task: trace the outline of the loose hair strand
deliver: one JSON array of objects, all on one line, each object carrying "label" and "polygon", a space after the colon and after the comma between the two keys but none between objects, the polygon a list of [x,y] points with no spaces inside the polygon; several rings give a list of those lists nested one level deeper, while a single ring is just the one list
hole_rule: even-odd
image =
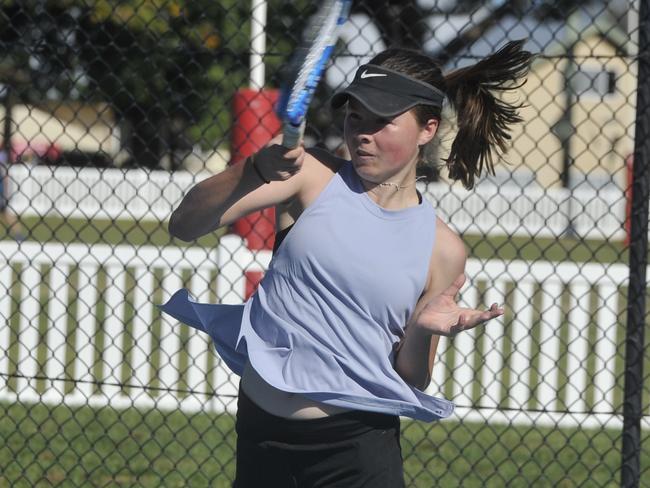
[{"label": "loose hair strand", "polygon": [[526,78],[533,56],[530,52],[522,50],[525,39],[508,43],[495,53],[471,66],[455,70],[445,75],[446,90],[449,100],[457,114],[458,132],[452,144],[450,153],[446,163],[451,178],[461,181],[467,189],[474,187],[475,179],[485,170],[494,175],[494,160],[506,152],[511,138],[510,131],[511,125],[522,121],[518,111],[524,105],[510,103],[496,96],[494,92],[508,92],[519,88],[526,82]]}]

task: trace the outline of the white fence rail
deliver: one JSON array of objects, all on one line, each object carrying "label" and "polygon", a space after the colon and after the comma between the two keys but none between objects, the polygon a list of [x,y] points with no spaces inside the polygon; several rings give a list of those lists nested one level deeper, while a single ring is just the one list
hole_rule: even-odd
[{"label": "white fence rail", "polygon": [[113,168],[107,169],[14,165],[10,167],[9,176],[11,197],[10,206],[15,213],[26,216],[55,216],[88,219],[124,219],[165,221],[187,191],[195,182],[208,177],[208,173],[193,174],[185,171],[174,172],[133,169],[124,170]]},{"label": "white fence rail", "polygon": [[[624,236],[625,200],[621,191],[615,188],[593,189],[576,189],[571,192],[565,189],[543,189],[535,187],[522,187],[512,184],[498,186],[486,181],[472,191],[442,183],[423,185],[418,188],[460,232],[471,234],[555,237],[562,235],[569,229],[581,238],[622,240]],[[183,171],[173,172],[161,171],[79,168],[15,165],[10,170],[12,193],[10,204],[14,212],[27,216],[42,216],[51,215],[79,218],[155,220],[165,221],[193,184],[209,176],[207,172],[195,174]]]},{"label": "white fence rail", "polygon": [[[271,257],[268,251],[250,252],[239,237],[227,235],[216,250],[47,243],[43,244],[0,241],[0,318],[0,400],[122,407],[127,406],[234,412],[237,381],[213,352],[207,337],[160,314],[153,302],[162,303],[177,289],[186,285],[200,301],[241,302],[246,286],[246,272],[265,270]],[[462,299],[468,305],[497,302],[506,304],[509,314],[488,324],[483,330],[462,333],[451,341],[443,338],[430,392],[444,392],[458,404],[457,415],[464,420],[589,427],[621,426],[621,370],[616,357],[622,355],[623,297],[629,269],[621,264],[479,261],[470,259],[466,273],[473,279],[463,292]]]}]

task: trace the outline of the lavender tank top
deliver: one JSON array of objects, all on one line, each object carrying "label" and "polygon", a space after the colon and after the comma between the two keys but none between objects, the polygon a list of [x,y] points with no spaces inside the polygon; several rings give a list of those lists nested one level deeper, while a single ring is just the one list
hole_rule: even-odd
[{"label": "lavender tank top", "polygon": [[351,164],[346,162],[341,167],[315,201],[303,212],[279,247],[256,293],[243,305],[215,305],[195,303],[184,289],[178,292],[161,309],[180,320],[210,334],[221,357],[234,372],[241,375],[247,361],[266,382],[283,391],[301,394],[313,400],[340,407],[399,415],[427,421],[448,417],[454,409],[452,402],[425,394],[404,382],[394,369],[394,347],[404,335],[404,329],[425,286],[435,235],[435,209],[425,200],[417,206],[401,210],[385,210],[369,198]]}]

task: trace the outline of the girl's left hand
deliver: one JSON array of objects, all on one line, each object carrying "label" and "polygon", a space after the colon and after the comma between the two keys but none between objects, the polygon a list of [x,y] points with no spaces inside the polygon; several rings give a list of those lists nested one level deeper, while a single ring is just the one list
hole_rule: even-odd
[{"label": "girl's left hand", "polygon": [[450,287],[427,303],[420,312],[413,324],[417,327],[431,334],[447,336],[452,336],[462,331],[471,329],[483,323],[504,313],[504,309],[495,303],[487,310],[483,311],[467,308],[460,308],[454,299],[465,281],[465,275],[461,274]]}]

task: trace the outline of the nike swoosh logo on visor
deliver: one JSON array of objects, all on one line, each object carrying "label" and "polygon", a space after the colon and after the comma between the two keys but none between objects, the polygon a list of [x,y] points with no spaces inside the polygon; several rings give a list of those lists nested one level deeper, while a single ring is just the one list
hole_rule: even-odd
[{"label": "nike swoosh logo on visor", "polygon": [[367,71],[363,71],[365,72],[361,73],[360,78],[362,79],[374,77],[386,77],[387,75],[388,74],[374,73],[368,73]]}]

